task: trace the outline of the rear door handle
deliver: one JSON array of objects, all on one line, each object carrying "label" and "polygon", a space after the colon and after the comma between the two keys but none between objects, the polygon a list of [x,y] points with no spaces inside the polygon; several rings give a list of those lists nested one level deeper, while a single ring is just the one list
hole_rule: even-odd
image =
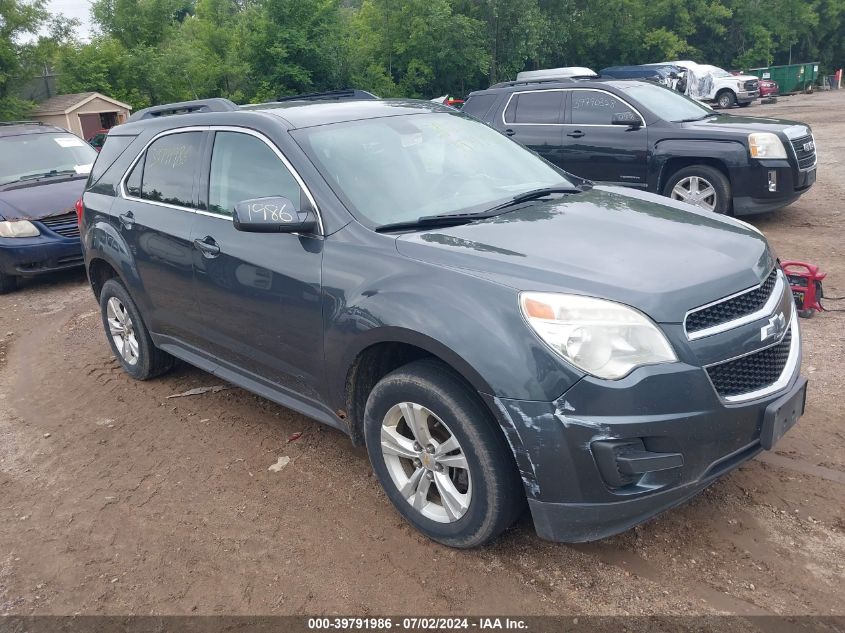
[{"label": "rear door handle", "polygon": [[509,136],[509,137],[514,135],[515,133],[516,132],[512,129],[509,128],[504,131],[505,135]]},{"label": "rear door handle", "polygon": [[119,214],[118,218],[123,227],[128,230],[132,228],[134,224],[134,215],[131,210],[124,214]]},{"label": "rear door handle", "polygon": [[204,257],[208,258],[212,258],[216,257],[220,254],[221,250],[219,246],[211,236],[207,236],[203,238],[194,240],[194,244],[201,252]]},{"label": "rear door handle", "polygon": [[575,138],[580,138],[584,136],[585,134],[583,131],[579,130],[575,130],[575,131],[568,133],[567,132],[567,136]]}]

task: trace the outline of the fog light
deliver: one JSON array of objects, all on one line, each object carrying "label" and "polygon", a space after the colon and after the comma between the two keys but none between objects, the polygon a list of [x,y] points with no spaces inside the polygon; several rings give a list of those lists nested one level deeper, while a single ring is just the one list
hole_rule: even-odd
[{"label": "fog light", "polygon": [[768,170],[768,192],[777,192],[777,172],[774,170]]}]

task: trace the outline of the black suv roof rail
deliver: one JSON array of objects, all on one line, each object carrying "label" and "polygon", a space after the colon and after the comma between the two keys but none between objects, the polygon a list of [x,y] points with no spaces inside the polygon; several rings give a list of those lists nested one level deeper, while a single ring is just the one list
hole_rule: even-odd
[{"label": "black suv roof rail", "polygon": [[164,116],[194,113],[201,112],[225,112],[238,110],[239,106],[227,99],[223,98],[209,98],[154,106],[143,109],[136,112],[129,117],[128,121],[136,121]]},{"label": "black suv roof rail", "polygon": [[371,100],[380,98],[370,92],[358,89],[342,89],[336,90],[308,93],[289,96],[284,96],[277,98],[276,102],[297,101],[301,100],[308,101],[331,100]]},{"label": "black suv roof rail", "polygon": [[598,75],[574,75],[576,76],[537,79],[517,80],[500,82],[490,86],[490,89],[526,85],[554,83],[562,83],[591,80],[601,80],[609,78]]},{"label": "black suv roof rail", "polygon": [[42,126],[46,124],[41,121],[21,120],[19,121],[4,121],[0,122],[0,126],[25,125],[37,125]]}]

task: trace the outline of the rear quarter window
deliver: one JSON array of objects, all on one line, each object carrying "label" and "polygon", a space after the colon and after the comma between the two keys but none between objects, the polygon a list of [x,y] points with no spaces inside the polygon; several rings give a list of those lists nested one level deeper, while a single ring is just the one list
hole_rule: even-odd
[{"label": "rear quarter window", "polygon": [[493,94],[488,95],[482,95],[470,96],[461,109],[461,111],[481,120],[485,118],[496,101],[499,95]]},{"label": "rear quarter window", "polygon": [[97,193],[103,193],[114,195],[114,188],[121,174],[112,174],[106,175],[110,168],[135,140],[136,136],[122,136],[108,135],[95,161],[89,176],[87,188]]}]

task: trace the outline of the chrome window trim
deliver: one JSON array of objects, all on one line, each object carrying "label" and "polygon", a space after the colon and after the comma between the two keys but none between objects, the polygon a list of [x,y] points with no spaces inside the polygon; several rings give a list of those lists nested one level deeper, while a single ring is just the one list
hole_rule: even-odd
[{"label": "chrome window trim", "polygon": [[178,210],[210,217],[221,218],[230,221],[232,216],[216,213],[210,211],[139,198],[128,194],[125,187],[125,182],[137,163],[146,152],[150,145],[160,138],[174,134],[189,132],[221,131],[247,134],[257,138],[266,144],[286,167],[304,192],[312,207],[317,219],[320,235],[326,235],[321,215],[313,195],[295,168],[273,142],[263,134],[249,128],[227,125],[213,125],[211,126],[189,126],[162,131],[149,140],[133,160],[122,176],[118,187],[121,199],[124,199]]},{"label": "chrome window trim", "polygon": [[709,381],[718,395],[718,392],[709,375],[708,368],[716,366],[754,354],[758,353],[775,346],[782,342],[787,332],[791,332],[790,350],[783,371],[776,381],[765,387],[754,391],[732,396],[719,396],[722,401],[728,404],[738,404],[768,396],[784,389],[789,385],[796,371],[800,361],[800,330],[794,302],[790,314],[790,327],[783,333],[778,341],[765,347],[728,359],[707,365],[704,368]]},{"label": "chrome window trim", "polygon": [[531,125],[536,126],[554,126],[577,125],[581,127],[599,127],[620,128],[624,127],[620,125],[604,124],[587,124],[565,123],[508,123],[505,119],[505,113],[510,105],[511,101],[515,95],[540,92],[568,92],[585,91],[600,92],[612,96],[630,108],[640,116],[642,129],[647,127],[643,116],[640,111],[626,100],[609,91],[595,88],[556,88],[558,89],[534,90],[524,90],[512,92],[509,96],[501,113],[502,122],[506,127]]},{"label": "chrome window trim", "polygon": [[725,302],[758,289],[765,283],[771,273],[769,272],[760,284],[751,287],[704,305],[691,309],[685,314],[683,324],[684,331],[688,340],[692,341],[728,331],[772,314],[775,308],[780,302],[787,284],[782,270],[778,270],[776,282],[771,294],[764,305],[759,309],[751,313],[730,321],[690,333],[687,329],[687,320],[690,315],[705,309]]}]

